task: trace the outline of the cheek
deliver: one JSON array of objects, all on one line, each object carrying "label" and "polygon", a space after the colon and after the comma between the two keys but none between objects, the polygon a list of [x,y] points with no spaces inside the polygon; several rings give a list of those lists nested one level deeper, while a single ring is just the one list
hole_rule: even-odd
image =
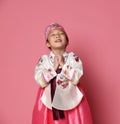
[{"label": "cheek", "polygon": [[54,41],[54,38],[53,37],[49,37],[48,40],[48,42],[50,42]]},{"label": "cheek", "polygon": [[48,41],[50,41],[52,37],[48,36]]},{"label": "cheek", "polygon": [[67,42],[68,40],[68,39],[66,35],[64,35],[63,37]]},{"label": "cheek", "polygon": [[65,35],[62,39],[67,43],[68,41]]}]

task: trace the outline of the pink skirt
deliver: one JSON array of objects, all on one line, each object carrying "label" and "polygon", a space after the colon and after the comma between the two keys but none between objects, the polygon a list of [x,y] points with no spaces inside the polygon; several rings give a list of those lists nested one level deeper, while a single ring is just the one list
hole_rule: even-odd
[{"label": "pink skirt", "polygon": [[37,97],[35,105],[33,110],[32,119],[32,124],[92,124],[92,118],[89,106],[84,92],[82,88],[80,86],[80,90],[84,95],[84,96],[80,104],[75,108],[71,110],[64,111],[65,117],[64,119],[55,120],[53,119],[52,110],[48,109],[41,101],[40,99],[43,93],[44,89],[40,88],[39,88]]}]

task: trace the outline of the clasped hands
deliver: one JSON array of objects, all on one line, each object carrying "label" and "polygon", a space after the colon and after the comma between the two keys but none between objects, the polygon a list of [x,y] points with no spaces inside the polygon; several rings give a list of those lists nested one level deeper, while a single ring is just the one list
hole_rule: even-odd
[{"label": "clasped hands", "polygon": [[[59,55],[55,56],[54,61],[54,66],[55,72],[57,70],[59,66],[62,67],[63,67],[64,63],[64,59],[63,56],[57,56]],[[68,84],[68,80],[69,81],[66,77],[62,82],[60,81],[58,81],[58,84],[62,86],[62,88],[66,88]]]},{"label": "clasped hands", "polygon": [[54,66],[55,72],[57,70],[59,66],[62,67],[63,67],[64,63],[64,59],[63,56],[57,55],[55,55],[54,62]]}]

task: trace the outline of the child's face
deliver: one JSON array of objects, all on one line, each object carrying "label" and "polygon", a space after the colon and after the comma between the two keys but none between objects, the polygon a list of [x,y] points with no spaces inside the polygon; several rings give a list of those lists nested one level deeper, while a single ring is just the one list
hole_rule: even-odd
[{"label": "child's face", "polygon": [[52,49],[65,49],[68,43],[66,36],[67,35],[63,32],[65,31],[59,30],[53,30],[53,32],[52,30],[48,36],[47,46]]}]

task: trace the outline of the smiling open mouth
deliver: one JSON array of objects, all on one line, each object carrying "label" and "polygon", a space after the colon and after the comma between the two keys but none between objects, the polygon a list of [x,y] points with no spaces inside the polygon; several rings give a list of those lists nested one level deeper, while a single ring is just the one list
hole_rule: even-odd
[{"label": "smiling open mouth", "polygon": [[57,42],[62,42],[62,40],[60,39],[58,39],[54,42],[59,43]]}]

